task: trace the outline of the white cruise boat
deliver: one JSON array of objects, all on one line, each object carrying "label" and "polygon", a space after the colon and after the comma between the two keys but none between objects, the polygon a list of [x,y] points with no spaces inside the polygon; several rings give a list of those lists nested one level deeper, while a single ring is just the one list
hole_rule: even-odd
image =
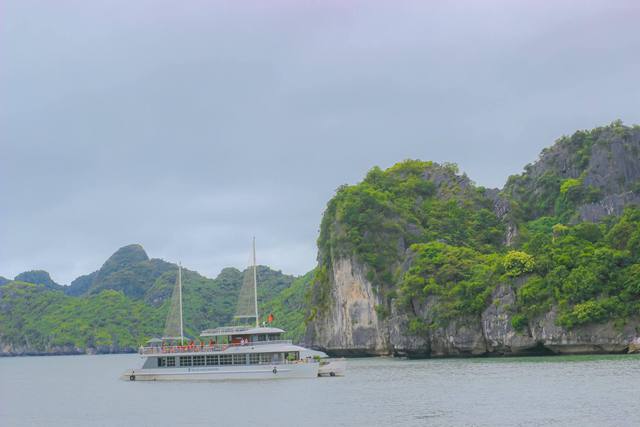
[{"label": "white cruise boat", "polygon": [[123,374],[123,379],[134,381],[141,380],[217,380],[250,379],[305,378],[313,378],[318,376],[320,362],[313,358],[304,358],[305,348],[295,345],[290,341],[281,339],[284,330],[270,327],[228,327],[202,331],[202,338],[211,337],[210,343],[193,344],[182,346],[152,345],[139,349],[144,361],[141,368],[129,370]]},{"label": "white cruise boat", "polygon": [[282,338],[285,331],[281,329],[259,325],[257,298],[257,281],[254,239],[253,250],[253,286],[251,298],[254,312],[250,315],[242,314],[235,317],[242,318],[255,317],[255,326],[233,326],[206,330],[201,333],[201,340],[197,344],[192,341],[185,345],[182,317],[182,292],[181,267],[179,266],[176,284],[164,337],[150,340],[147,346],[140,348],[139,352],[143,361],[140,368],[127,370],[121,379],[133,381],[186,380],[192,381],[205,380],[304,378],[313,378],[319,375],[320,360],[328,356],[323,353],[307,349]]}]

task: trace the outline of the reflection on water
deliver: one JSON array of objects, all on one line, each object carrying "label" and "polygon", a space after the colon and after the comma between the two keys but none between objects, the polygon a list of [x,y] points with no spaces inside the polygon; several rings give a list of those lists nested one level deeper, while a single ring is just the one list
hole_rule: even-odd
[{"label": "reflection on water", "polygon": [[640,403],[640,357],[632,355],[512,358],[452,359],[410,361],[386,358],[350,359],[347,377],[253,382],[166,383],[126,382],[117,379],[122,371],[138,363],[138,355],[113,355],[109,356],[89,356],[0,358],[0,426],[48,426],[125,425],[148,426],[181,425],[324,426],[328,425],[359,426],[389,425],[416,426],[456,426],[639,425],[637,410]]}]

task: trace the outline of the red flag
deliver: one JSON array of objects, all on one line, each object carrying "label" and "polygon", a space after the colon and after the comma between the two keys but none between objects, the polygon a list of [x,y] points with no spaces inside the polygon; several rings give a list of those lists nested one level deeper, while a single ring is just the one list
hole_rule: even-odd
[{"label": "red flag", "polygon": [[274,319],[274,315],[272,313],[268,315],[267,321],[268,323],[272,323]]}]

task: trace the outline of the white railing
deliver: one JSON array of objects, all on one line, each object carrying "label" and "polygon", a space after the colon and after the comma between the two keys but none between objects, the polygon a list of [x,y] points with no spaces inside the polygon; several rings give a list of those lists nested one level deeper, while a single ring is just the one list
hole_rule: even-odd
[{"label": "white railing", "polygon": [[253,326],[245,325],[243,326],[226,326],[210,329],[205,330],[200,333],[202,334],[214,334],[231,333],[242,332],[256,328]]},{"label": "white railing", "polygon": [[180,346],[145,347],[140,347],[139,352],[142,355],[165,354],[198,353],[208,353],[225,351],[229,348],[250,348],[255,346],[259,346],[271,344],[292,344],[292,340],[272,340],[270,341],[262,341],[250,342],[242,344],[238,343],[228,344],[199,344]]}]

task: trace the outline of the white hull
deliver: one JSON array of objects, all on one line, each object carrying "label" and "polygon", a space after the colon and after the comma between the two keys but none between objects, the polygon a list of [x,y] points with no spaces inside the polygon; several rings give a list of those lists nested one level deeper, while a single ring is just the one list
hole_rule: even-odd
[{"label": "white hull", "polygon": [[128,381],[206,381],[229,380],[252,380],[298,378],[314,378],[318,376],[319,363],[292,363],[290,364],[265,365],[231,366],[225,367],[218,366],[214,367],[146,369],[129,370],[124,373],[121,378]]},{"label": "white hull", "polygon": [[331,359],[322,361],[318,372],[318,376],[344,376],[346,372],[346,360],[343,358],[339,359]]}]

